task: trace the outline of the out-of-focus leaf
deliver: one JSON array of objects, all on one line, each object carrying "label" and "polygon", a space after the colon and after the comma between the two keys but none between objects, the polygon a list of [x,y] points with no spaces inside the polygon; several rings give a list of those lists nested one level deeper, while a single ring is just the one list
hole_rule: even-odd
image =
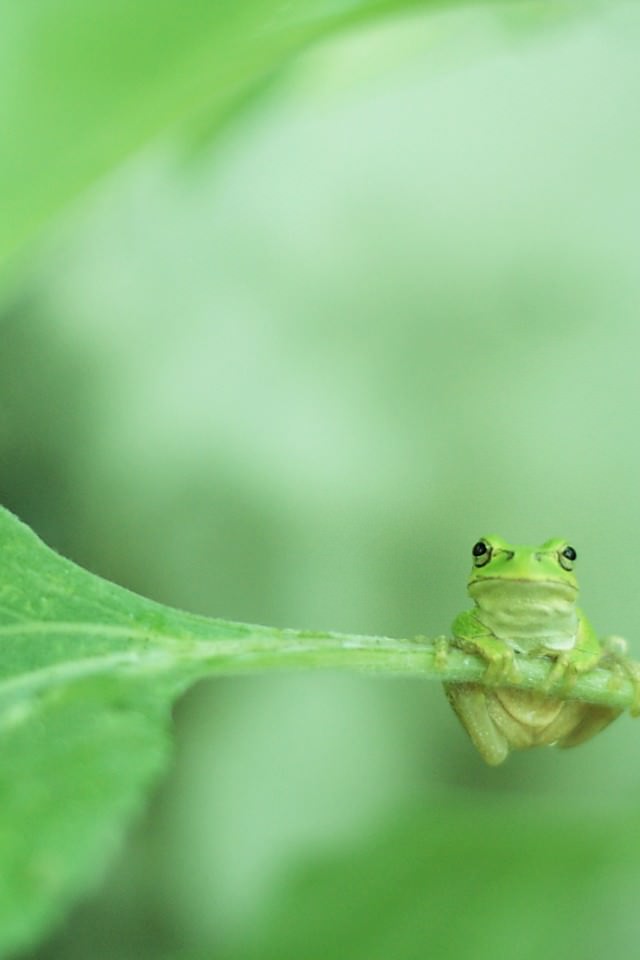
[{"label": "out-of-focus leaf", "polygon": [[618,916],[616,889],[622,891],[632,875],[637,883],[637,828],[623,831],[587,816],[570,819],[537,809],[534,814],[510,805],[451,804],[450,798],[444,807],[420,812],[356,848],[307,866],[285,882],[267,923],[257,932],[251,948],[243,947],[232,960],[362,960],[421,960],[424,956],[476,960],[517,956],[529,960],[546,955],[594,957],[623,955],[619,947],[630,931],[614,929]]},{"label": "out-of-focus leaf", "polygon": [[[140,804],[143,790],[164,766],[167,756],[167,718],[173,698],[196,676],[208,672],[206,646],[199,645],[198,636],[221,641],[223,670],[225,640],[255,634],[252,628],[201,619],[164,608],[87,573],[49,550],[29,529],[0,508],[0,917],[0,957],[33,942],[61,913],[70,900],[97,877],[131,815]],[[200,648],[199,666],[191,657]]]},{"label": "out-of-focus leaf", "polygon": [[[167,716],[173,700],[191,681],[209,674],[288,665],[382,668],[395,672],[420,671],[434,661],[433,647],[424,643],[279,630],[199,617],[156,604],[92,575],[52,552],[26,527],[0,507],[0,795],[0,955],[33,942],[79,892],[97,878],[132,812],[139,806],[146,786],[163,768],[167,755]],[[466,654],[456,654],[463,670],[483,671],[481,662],[465,664]],[[441,828],[437,823],[432,841],[442,845]],[[483,862],[480,850],[469,861]],[[385,868],[372,876],[383,878],[388,872]],[[473,830],[467,842],[476,842]]]},{"label": "out-of-focus leaf", "polygon": [[432,661],[433,651],[421,643],[373,638],[363,661],[359,639],[257,627],[190,615],[149,601],[88,573],[54,553],[12,515],[0,507],[0,953],[1,957],[32,942],[64,909],[69,902],[98,876],[131,814],[140,803],[145,788],[164,765],[167,754],[166,722],[172,701],[193,680],[206,675],[268,665],[376,665],[380,652],[391,653],[390,664],[405,672],[409,664]]},{"label": "out-of-focus leaf", "polygon": [[133,4],[117,1],[87,5],[79,0],[28,0],[22,3],[0,0],[0,263],[48,217],[101,174],[164,129],[205,114],[209,122],[229,114],[303,46],[343,25],[416,6],[429,6],[429,0],[309,0],[290,4],[272,0],[254,0],[236,4],[213,0],[197,0],[186,4],[173,0],[141,0]]}]

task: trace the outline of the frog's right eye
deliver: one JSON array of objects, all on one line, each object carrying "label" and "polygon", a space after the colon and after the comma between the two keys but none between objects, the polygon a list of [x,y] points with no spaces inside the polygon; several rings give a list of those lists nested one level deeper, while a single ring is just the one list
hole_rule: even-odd
[{"label": "frog's right eye", "polygon": [[484,540],[479,540],[474,545],[472,549],[472,553],[474,560],[474,564],[476,567],[480,567],[488,563],[491,557],[491,546]]},{"label": "frog's right eye", "polygon": [[562,568],[568,571],[573,570],[573,565],[577,558],[577,554],[574,548],[567,544],[558,556],[559,562]]}]

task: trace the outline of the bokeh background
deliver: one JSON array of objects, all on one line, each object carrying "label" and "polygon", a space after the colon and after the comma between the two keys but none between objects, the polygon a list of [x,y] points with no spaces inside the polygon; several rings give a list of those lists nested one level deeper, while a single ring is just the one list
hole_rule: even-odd
[{"label": "bokeh background", "polygon": [[[51,545],[90,569],[162,602],[225,618],[285,626],[401,636],[442,634],[464,604],[471,544],[484,532],[527,543],[565,535],[577,547],[584,606],[599,632],[625,634],[638,654],[637,545],[639,536],[640,294],[640,13],[633,3],[507,4],[423,11],[366,24],[312,47],[220,130],[174,131],[155,139],[84,192],[27,249],[3,286],[0,307],[0,496]],[[639,731],[628,716],[576,752],[548,750],[513,756],[502,769],[484,768],[436,685],[425,681],[287,673],[201,683],[176,709],[176,762],[102,882],[32,959],[225,958],[406,960],[410,958],[562,955],[633,956],[639,933]]]}]

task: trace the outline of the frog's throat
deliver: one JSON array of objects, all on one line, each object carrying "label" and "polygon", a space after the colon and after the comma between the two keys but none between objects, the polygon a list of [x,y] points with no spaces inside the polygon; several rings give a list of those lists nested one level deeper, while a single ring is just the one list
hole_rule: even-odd
[{"label": "frog's throat", "polygon": [[540,581],[500,577],[496,578],[479,578],[469,583],[469,593],[477,605],[477,616],[480,622],[490,630],[493,635],[507,643],[518,652],[531,653],[537,650],[569,650],[575,646],[578,627],[578,615],[576,607],[577,587],[564,581],[548,580]]}]

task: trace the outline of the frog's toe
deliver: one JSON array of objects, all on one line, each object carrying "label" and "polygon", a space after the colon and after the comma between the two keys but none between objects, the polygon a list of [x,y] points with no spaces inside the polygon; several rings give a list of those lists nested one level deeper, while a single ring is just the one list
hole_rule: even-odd
[{"label": "frog's toe", "polygon": [[450,643],[449,638],[442,636],[436,638],[434,642],[434,662],[436,669],[445,670],[448,663]]},{"label": "frog's toe", "polygon": [[547,692],[557,685],[556,684],[564,680],[567,674],[569,666],[569,661],[566,654],[562,654],[558,656],[543,685],[544,692]]},{"label": "frog's toe", "polygon": [[573,663],[569,662],[566,667],[561,677],[562,687],[563,691],[566,692],[571,691],[575,685],[579,676],[582,671]]},{"label": "frog's toe", "polygon": [[600,656],[595,656],[581,652],[578,656],[576,651],[565,653],[558,656],[553,667],[550,671],[543,688],[547,691],[559,684],[564,692],[570,691],[575,685],[581,675],[588,672],[596,667],[600,661]]},{"label": "frog's toe", "polygon": [[632,661],[628,660],[625,665],[625,672],[632,685],[633,691],[633,699],[629,708],[631,716],[635,717],[640,716],[640,669]]},{"label": "frog's toe", "polygon": [[603,639],[604,657],[613,659],[618,662],[625,659],[628,652],[628,644],[625,638],[617,635],[609,635]]},{"label": "frog's toe", "polygon": [[618,689],[626,679],[632,684],[633,698],[629,709],[632,716],[640,716],[640,667],[627,654],[627,644],[625,640],[617,635],[605,638],[604,644],[605,654],[603,658],[603,665],[612,668],[609,687],[614,690]]},{"label": "frog's toe", "polygon": [[633,718],[640,716],[640,682],[636,680],[634,684],[634,698],[629,709],[630,710],[630,714]]},{"label": "frog's toe", "polygon": [[512,681],[517,681],[519,678],[519,673],[515,664],[513,651],[507,648],[503,651],[497,652],[490,659],[484,675],[483,680],[486,684],[491,685]]}]

